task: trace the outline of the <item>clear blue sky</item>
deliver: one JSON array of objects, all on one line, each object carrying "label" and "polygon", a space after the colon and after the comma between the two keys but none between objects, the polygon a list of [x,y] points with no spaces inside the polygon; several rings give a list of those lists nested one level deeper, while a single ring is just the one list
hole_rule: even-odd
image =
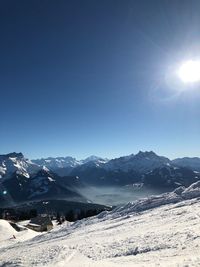
[{"label": "clear blue sky", "polygon": [[153,150],[157,153],[172,158],[179,156],[200,156],[200,85],[190,86],[181,84],[172,74],[180,62],[187,59],[200,57],[200,0],[175,0],[171,1],[159,0],[82,0],[78,1],[74,0],[1,0],[0,5],[0,115],[0,153],[15,151],[21,151],[28,157],[33,158],[49,156],[63,156],[70,155],[80,158],[93,154],[110,158],[137,152],[139,150]]}]

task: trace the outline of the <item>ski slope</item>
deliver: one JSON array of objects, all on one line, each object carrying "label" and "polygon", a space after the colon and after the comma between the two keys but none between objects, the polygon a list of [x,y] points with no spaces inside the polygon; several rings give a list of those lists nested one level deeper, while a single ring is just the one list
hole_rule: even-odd
[{"label": "ski slope", "polygon": [[116,209],[110,212],[104,212],[95,217],[81,220],[70,225],[66,223],[48,233],[38,235],[31,239],[19,241],[16,240],[10,244],[10,240],[4,241],[4,246],[0,248],[0,258],[1,266],[19,266],[80,267],[112,267],[155,266],[178,267],[195,266],[200,266],[200,185],[198,182],[188,189],[176,191],[172,193],[164,194],[137,201]]},{"label": "ski slope", "polygon": [[[25,230],[18,232],[10,225],[8,221],[0,219],[0,250],[10,245],[15,245],[22,242],[26,240],[28,240],[36,236],[40,235],[40,233],[38,233],[29,229],[25,228],[24,228]],[[0,256],[0,264],[1,262],[1,254]],[[14,235],[15,237],[15,238],[13,237]]]}]

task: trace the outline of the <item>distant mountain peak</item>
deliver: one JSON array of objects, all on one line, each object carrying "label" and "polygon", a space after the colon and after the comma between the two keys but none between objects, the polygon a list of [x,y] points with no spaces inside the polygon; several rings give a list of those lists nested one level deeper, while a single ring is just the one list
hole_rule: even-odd
[{"label": "distant mountain peak", "polygon": [[83,160],[84,163],[92,161],[95,161],[103,158],[93,155],[90,156]]},{"label": "distant mountain peak", "polygon": [[24,156],[21,152],[17,153],[18,152],[14,152],[10,153],[2,155],[3,157],[8,158],[24,158]]},{"label": "distant mountain peak", "polygon": [[154,156],[158,157],[158,156],[155,152],[151,151],[140,151],[135,155],[136,157],[141,156],[139,157],[143,156],[147,157],[145,156],[153,157],[151,156],[156,157]]}]

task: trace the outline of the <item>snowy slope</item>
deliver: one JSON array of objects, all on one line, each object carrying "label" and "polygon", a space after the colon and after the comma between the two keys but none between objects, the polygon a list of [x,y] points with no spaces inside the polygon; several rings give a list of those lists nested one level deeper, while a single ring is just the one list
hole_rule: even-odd
[{"label": "snowy slope", "polygon": [[[10,222],[0,219],[0,249],[7,246],[7,245],[14,244],[20,242],[22,242],[28,239],[30,239],[36,236],[40,235],[40,233],[38,233],[29,229],[25,228],[25,230],[23,231],[18,232],[8,223]],[[13,239],[13,235],[15,235],[16,239]],[[1,260],[1,255],[0,258]]]},{"label": "snowy slope", "polygon": [[1,243],[5,240],[11,237],[15,234],[16,234],[16,232],[14,228],[9,224],[9,222],[0,219],[0,241]]},{"label": "snowy slope", "polygon": [[3,266],[50,266],[59,267],[63,266],[74,267],[104,267],[163,266],[169,267],[178,266],[200,266],[200,258],[199,254],[200,246],[200,204],[199,200],[200,192],[200,183],[198,182],[186,189],[182,188],[171,193],[140,200],[126,205],[111,212],[104,212],[95,217],[82,220],[70,225],[65,224],[49,233],[43,234],[32,239],[14,245],[7,242],[7,248],[0,249],[0,259]]}]

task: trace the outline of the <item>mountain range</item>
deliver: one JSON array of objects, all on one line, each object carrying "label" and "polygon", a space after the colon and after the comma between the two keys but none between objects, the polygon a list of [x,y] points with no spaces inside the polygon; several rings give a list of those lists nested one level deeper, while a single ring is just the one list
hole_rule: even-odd
[{"label": "mountain range", "polygon": [[200,179],[200,158],[182,158],[171,160],[166,157],[159,156],[152,151],[146,152],[139,151],[138,153],[109,160],[94,156],[89,157],[83,160],[78,160],[72,157],[53,157],[31,160],[25,158],[23,154],[15,152],[0,156],[0,198],[1,204],[8,201],[11,203],[43,199],[66,199],[73,201],[87,202],[90,200],[82,196],[79,189],[89,185],[102,186],[123,186],[138,183],[151,187],[156,187],[175,188],[181,185],[188,186],[192,183]]},{"label": "mountain range", "polygon": [[152,151],[146,151],[144,152],[140,151],[136,154],[132,154],[127,156],[123,156],[118,158],[110,159],[98,157],[93,155],[87,158],[82,160],[78,160],[72,157],[52,157],[33,160],[31,162],[36,164],[40,166],[45,166],[53,171],[57,171],[61,169],[65,169],[66,167],[66,172],[69,172],[68,167],[71,170],[80,167],[83,169],[89,167],[99,167],[104,169],[113,171],[114,170],[120,170],[126,172],[133,170],[140,173],[143,173],[165,165],[168,166],[185,167],[193,170],[194,171],[200,171],[200,158],[196,157],[187,157],[179,158],[172,160],[166,157],[158,155]]}]

